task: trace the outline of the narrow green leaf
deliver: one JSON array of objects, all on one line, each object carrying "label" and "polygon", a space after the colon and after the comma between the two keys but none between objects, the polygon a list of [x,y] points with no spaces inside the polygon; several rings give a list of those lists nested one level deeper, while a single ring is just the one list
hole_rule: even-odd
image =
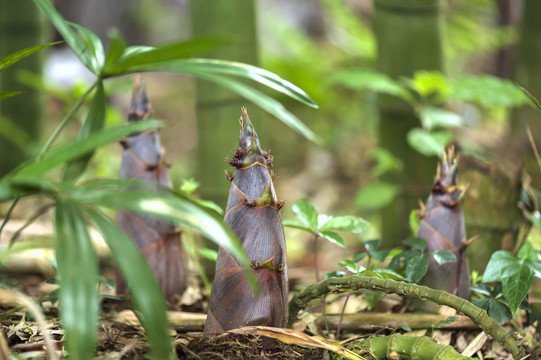
[{"label": "narrow green leaf", "polygon": [[359,217],[348,215],[346,216],[341,216],[331,217],[326,223],[319,227],[320,230],[324,230],[331,229],[338,230],[347,231],[355,233],[359,233],[363,231],[368,227],[369,223],[365,220]]},{"label": "narrow green leaf", "polygon": [[103,73],[106,74],[111,73],[116,63],[125,51],[126,47],[126,44],[124,39],[117,29],[110,30],[109,37],[110,39],[109,44],[105,58],[103,69]]},{"label": "narrow green leaf", "polygon": [[412,233],[414,235],[418,234],[418,230],[420,225],[421,219],[418,215],[418,210],[411,210],[409,216],[409,226]]},{"label": "narrow green leaf", "polygon": [[147,335],[151,342],[152,353],[151,358],[158,359],[169,359],[171,354],[171,344],[168,331],[167,310],[163,294],[150,268],[138,249],[130,238],[114,223],[102,214],[92,210],[87,210],[88,214],[103,235],[125,279],[131,285],[129,289],[133,296],[133,302],[137,311],[141,314],[141,319]]},{"label": "narrow green leaf", "polygon": [[36,5],[44,12],[67,43],[81,61],[90,71],[94,72],[91,59],[90,59],[88,50],[84,42],[70,25],[55,9],[48,0],[33,0]]},{"label": "narrow green leaf", "polygon": [[[103,129],[105,122],[105,109],[106,105],[103,81],[98,81],[97,89],[89,108],[87,116],[77,136],[78,140],[86,139],[97,132]],[[66,168],[64,174],[64,180],[74,180],[83,173],[91,158],[94,152],[92,150],[91,152],[69,163]]]},{"label": "narrow green leaf", "polygon": [[446,263],[455,262],[456,260],[456,256],[452,253],[446,250],[440,250],[432,254],[432,255],[435,261],[440,265],[442,265]]},{"label": "narrow green leaf", "polygon": [[508,303],[510,311],[514,315],[519,306],[528,293],[532,284],[533,274],[533,270],[528,265],[525,260],[522,259],[517,261],[512,268],[508,268],[508,272],[504,272],[504,277],[502,280],[502,291]]},{"label": "narrow green leaf", "polygon": [[76,23],[68,22],[68,24],[75,28],[78,32],[79,36],[86,46],[86,48],[88,51],[88,56],[91,62],[93,69],[94,74],[98,74],[101,72],[104,65],[104,50],[102,42],[96,34],[87,28]]},{"label": "narrow green leaf", "polygon": [[0,92],[0,99],[2,99],[12,97],[23,93],[23,91],[10,91],[8,92]]},{"label": "narrow green leaf", "polygon": [[312,233],[314,232],[311,228],[305,225],[299,221],[292,219],[284,219],[282,222],[283,226],[303,230],[307,232]]},{"label": "narrow green leaf", "polygon": [[181,195],[167,192],[164,188],[164,192],[158,193],[126,190],[122,191],[83,191],[72,195],[82,201],[98,205],[147,215],[175,223],[180,223],[193,228],[203,235],[225,248],[243,265],[248,266],[250,262],[242,246],[237,238],[218,216],[207,209],[201,207]]},{"label": "narrow green leaf", "polygon": [[523,87],[521,86],[517,83],[515,83],[528,98],[534,105],[536,107],[540,110],[541,110],[541,105],[539,101],[527,90]]},{"label": "narrow green leaf", "polygon": [[161,123],[157,121],[147,121],[128,124],[120,127],[104,129],[95,133],[84,139],[75,139],[68,141],[49,150],[39,162],[31,162],[20,168],[14,176],[38,176],[52,169],[91,152],[99,147],[124,138],[130,135],[159,127]]},{"label": "narrow green leaf", "polygon": [[86,224],[78,208],[72,205],[58,202],[55,213],[55,231],[56,235],[55,244],[56,258],[60,280],[60,310],[63,326],[66,332],[66,345],[70,358],[84,360],[93,358],[97,330],[98,312],[98,300],[97,281],[98,277],[97,260]]},{"label": "narrow green leaf", "polygon": [[423,255],[424,254],[420,254],[412,258],[411,259],[406,266],[405,273],[405,278],[410,282],[415,283],[419,281],[424,277],[427,272],[429,263],[427,256]]},{"label": "narrow green leaf", "polygon": [[202,249],[198,249],[197,252],[199,255],[208,260],[215,261],[213,262],[217,261],[217,255],[218,255],[217,251],[216,251],[212,249],[204,248]]},{"label": "narrow green leaf", "polygon": [[425,239],[416,237],[417,238],[410,238],[403,241],[401,242],[404,244],[412,247],[422,252],[426,249],[426,241]]},{"label": "narrow green leaf", "polygon": [[[137,67],[148,66],[152,67],[153,64],[183,59],[205,52],[230,42],[226,38],[220,37],[203,37],[196,38],[157,45],[158,46],[132,47],[128,48],[106,75],[106,76],[123,74],[127,72],[133,72],[133,68]],[[159,66],[163,66],[161,63]]]},{"label": "narrow green leaf", "polygon": [[6,56],[0,59],[0,72],[4,70],[17,62],[34,53],[42,49],[61,43],[61,41],[57,42],[54,42],[42,45],[40,45],[23,49],[12,54]]},{"label": "narrow green leaf", "polygon": [[341,247],[345,247],[345,242],[343,238],[338,234],[334,232],[330,231],[321,231],[317,233],[320,237],[324,238],[332,243],[333,243]]},{"label": "narrow green leaf", "polygon": [[318,213],[316,208],[313,203],[308,200],[304,199],[300,199],[294,203],[291,207],[292,212],[309,228],[311,232],[316,232],[318,229]]}]

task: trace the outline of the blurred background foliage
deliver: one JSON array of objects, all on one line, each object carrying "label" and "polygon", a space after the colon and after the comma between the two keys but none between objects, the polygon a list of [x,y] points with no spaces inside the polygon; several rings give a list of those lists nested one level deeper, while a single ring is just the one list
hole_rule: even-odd
[{"label": "blurred background foliage", "polygon": [[[226,156],[231,156],[236,146],[237,121],[242,104],[247,106],[264,146],[274,155],[277,193],[288,205],[302,198],[310,198],[323,213],[362,215],[371,225],[368,231],[346,238],[346,250],[331,248],[319,267],[333,270],[343,255],[334,251],[357,252],[367,240],[380,239],[385,247],[395,246],[411,234],[409,227],[410,213],[429,193],[441,147],[453,142],[463,155],[461,166],[462,182],[471,184],[464,204],[468,236],[483,234],[470,250],[486,253],[479,266],[485,265],[493,251],[502,248],[513,249],[523,220],[516,204],[519,198],[523,164],[531,176],[531,187],[540,189],[540,178],[524,128],[529,123],[536,143],[541,144],[540,122],[513,79],[540,97],[541,89],[539,78],[541,43],[536,0],[420,0],[416,1],[368,0],[266,0],[208,1],[204,0],[55,1],[64,18],[92,29],[106,42],[109,29],[118,28],[130,44],[151,44],[203,34],[227,36],[232,43],[209,53],[204,57],[241,61],[270,70],[305,90],[319,104],[319,109],[309,108],[283,95],[271,94],[322,138],[322,144],[314,144],[227,90],[182,75],[144,74],[156,117],[167,124],[161,134],[175,188],[194,176],[200,184],[199,195],[224,207],[229,184],[223,177]],[[25,89],[26,94],[17,98],[25,104],[12,106],[13,98],[1,101],[0,149],[2,153],[24,152],[24,156],[34,156],[63,113],[75,103],[92,79],[63,45],[43,52],[42,67],[24,59],[19,70],[1,74],[2,89]],[[37,14],[33,36],[26,44],[12,36],[32,27],[12,23],[8,10],[15,3],[34,8],[30,1],[1,1],[0,56],[48,40],[61,39]],[[132,80],[126,77],[105,83],[108,102],[106,122],[113,124],[125,122]],[[118,176],[121,147],[115,144],[100,149],[84,177]],[[287,232],[290,267],[314,263],[308,248],[310,239],[293,229]],[[23,219],[33,213],[32,205],[17,208],[15,216]],[[394,18],[404,19],[403,29],[393,29],[386,25]],[[2,176],[12,157],[1,156]],[[384,120],[390,107],[399,120]],[[73,135],[78,127],[72,123],[65,136]],[[35,123],[16,122],[12,119],[35,119]],[[282,217],[293,217],[287,204]],[[539,233],[534,231],[531,236],[539,247]],[[31,109],[42,114],[24,115],[22,111]],[[29,106],[31,94],[40,97]],[[8,205],[2,205],[0,212],[4,216]]]}]

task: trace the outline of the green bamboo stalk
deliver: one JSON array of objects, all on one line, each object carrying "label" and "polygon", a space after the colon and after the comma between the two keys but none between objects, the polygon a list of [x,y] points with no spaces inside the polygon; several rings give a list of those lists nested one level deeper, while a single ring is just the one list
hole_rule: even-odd
[{"label": "green bamboo stalk", "polygon": [[[378,47],[378,67],[381,72],[395,79],[405,76],[410,78],[417,70],[443,70],[443,61],[441,37],[442,25],[441,0],[374,0],[375,10],[374,16],[375,30]],[[380,95],[378,102],[380,116],[379,139],[380,145],[402,161],[405,166],[402,174],[389,176],[385,180],[403,187],[403,191],[392,204],[382,210],[382,247],[387,248],[396,246],[409,235],[408,220],[408,213],[417,206],[418,199],[425,196],[424,190],[431,185],[432,172],[436,165],[436,160],[424,157],[409,146],[406,136],[410,129],[419,126],[419,121],[410,105],[400,99],[387,95]]]},{"label": "green bamboo stalk", "polygon": [[372,336],[361,341],[355,341],[355,346],[361,350],[356,349],[356,353],[368,353],[375,358],[379,360],[392,359],[440,360],[473,359],[459,354],[451,345],[439,345],[434,338],[423,336],[407,336],[396,333],[388,336]]},{"label": "green bamboo stalk", "polygon": [[[39,52],[19,62],[0,74],[0,91],[25,91],[25,93],[11,98],[2,100],[0,104],[0,115],[4,118],[0,121],[9,121],[27,134],[29,138],[24,140],[25,144],[24,148],[16,145],[10,140],[9,136],[0,134],[0,154],[9,154],[9,156],[3,156],[0,162],[0,178],[32,155],[32,149],[39,141],[41,133],[42,114],[44,99],[43,94],[18,82],[18,70],[26,70],[40,75],[42,71],[43,54]],[[0,57],[10,54],[28,47],[36,46],[44,43],[46,35],[44,18],[31,1],[0,1]],[[0,124],[5,129],[7,126]]]},{"label": "green bamboo stalk", "polygon": [[290,326],[296,318],[299,311],[304,308],[313,300],[330,293],[336,293],[344,291],[367,289],[370,290],[377,290],[389,293],[414,297],[423,300],[429,300],[441,305],[448,306],[469,317],[482,328],[484,332],[491,336],[509,351],[515,359],[521,359],[525,354],[524,349],[519,345],[514,337],[514,333],[506,330],[490,317],[486,311],[479,308],[468,301],[446,292],[442,290],[436,290],[420,285],[387,279],[383,279],[359,275],[353,275],[337,278],[331,278],[307,287],[303,292],[295,294],[289,303],[289,324]]}]

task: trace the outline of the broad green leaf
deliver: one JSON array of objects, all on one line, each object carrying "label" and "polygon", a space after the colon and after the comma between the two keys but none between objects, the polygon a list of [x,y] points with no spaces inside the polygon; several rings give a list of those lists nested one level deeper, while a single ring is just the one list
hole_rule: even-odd
[{"label": "broad green leaf", "polygon": [[380,241],[379,239],[373,239],[375,240],[370,240],[365,242],[364,245],[365,249],[371,254],[379,249]]},{"label": "broad green leaf", "polygon": [[[87,116],[76,138],[77,140],[81,140],[89,138],[93,134],[103,129],[105,122],[105,107],[106,107],[103,81],[98,81],[97,89],[89,108]],[[83,173],[93,154],[93,151],[69,163],[65,169],[64,176],[65,180],[74,180]]]},{"label": "broad green leaf", "polygon": [[501,324],[513,318],[513,316],[508,306],[504,303],[498,300],[491,300],[487,310],[490,317],[491,317],[495,320],[500,324]]},{"label": "broad green leaf", "polygon": [[391,203],[395,197],[400,193],[400,186],[382,181],[375,181],[377,182],[372,182],[363,186],[357,193],[354,200],[354,204],[359,208],[364,209],[377,210]]},{"label": "broad green leaf", "polygon": [[453,97],[459,101],[470,102],[475,102],[487,107],[508,107],[519,106],[524,104],[529,100],[512,82],[489,75],[476,76],[468,75],[459,78],[453,81]]},{"label": "broad green leaf", "polygon": [[526,241],[522,247],[520,249],[517,255],[519,258],[524,259],[537,259],[537,254],[531,242],[530,241]]},{"label": "broad green leaf", "polygon": [[345,242],[343,238],[338,234],[334,232],[330,231],[321,231],[317,234],[321,237],[341,247],[345,247]]},{"label": "broad green leaf", "polygon": [[485,283],[502,281],[504,277],[503,273],[507,273],[508,268],[512,267],[516,264],[518,259],[512,254],[508,251],[500,250],[493,253],[491,257],[483,275],[483,282]]},{"label": "broad green leaf", "polygon": [[0,92],[0,99],[2,99],[12,97],[23,93],[23,91],[10,91],[8,92]]},{"label": "broad green leaf", "polygon": [[422,154],[426,156],[433,156],[435,155],[441,158],[442,154],[442,148],[444,148],[452,138],[452,134],[448,132],[444,131],[428,132],[427,130],[419,128],[413,128],[408,132],[407,137],[408,144],[413,148]]},{"label": "broad green leaf", "polygon": [[70,359],[79,359],[84,360],[93,358],[95,347],[98,317],[98,300],[97,281],[98,277],[97,260],[85,220],[77,207],[67,203],[57,202],[55,214],[55,231],[56,235],[55,244],[56,259],[60,281],[60,313],[64,329],[66,333],[66,345]]},{"label": "broad green leaf", "polygon": [[534,273],[534,276],[541,279],[541,261],[533,258],[527,258],[526,261],[527,265],[531,268]]},{"label": "broad green leaf", "polygon": [[540,110],[541,110],[541,105],[539,101],[527,90],[523,87],[516,83],[516,84],[528,98],[533,104],[536,107]]},{"label": "broad green leaf", "polygon": [[352,260],[343,260],[337,265],[345,267],[347,270],[353,273],[357,273],[359,272],[359,268],[356,263]]},{"label": "broad green leaf", "polygon": [[403,168],[403,164],[401,160],[393,155],[389,150],[382,148],[378,147],[368,153],[367,158],[375,161],[376,163],[371,172],[372,177],[376,178],[384,174],[396,171],[401,171]]},{"label": "broad green leaf", "polygon": [[492,300],[487,298],[480,298],[472,300],[472,304],[478,307],[487,311],[488,312]]},{"label": "broad green leaf", "polygon": [[71,195],[81,201],[88,202],[93,204],[142,214],[164,220],[189,226],[228,250],[242,265],[248,266],[250,262],[241,244],[234,234],[217,215],[206,209],[199,206],[187,198],[167,191],[159,193],[125,190],[121,191],[103,191],[96,190],[80,192]]},{"label": "broad green leaf", "polygon": [[435,101],[442,101],[448,98],[451,93],[451,86],[444,75],[440,72],[436,71],[423,71],[416,71],[413,78],[410,83],[409,81],[411,87],[423,98],[431,97],[435,97]]},{"label": "broad green leaf", "polygon": [[325,279],[329,279],[335,277],[343,277],[347,274],[343,271],[336,271],[325,274],[324,277]]},{"label": "broad green leaf", "polygon": [[419,281],[424,277],[427,272],[429,263],[427,256],[421,254],[410,259],[406,266],[405,270],[404,275],[407,281],[415,283]]},{"label": "broad green leaf", "polygon": [[321,226],[319,226],[319,230],[323,230],[332,229],[337,230],[348,231],[354,233],[359,233],[363,231],[368,227],[369,223],[365,220],[359,217],[349,215],[343,216],[330,217],[330,219]]},{"label": "broad green leaf", "polygon": [[392,270],[388,269],[379,269],[377,268],[373,270],[380,275],[380,277],[387,279],[387,278],[392,279],[398,281],[405,281],[406,279],[401,275]]},{"label": "broad green leaf", "polygon": [[159,359],[169,359],[171,354],[171,344],[168,329],[167,311],[165,300],[161,290],[150,268],[138,249],[130,238],[114,223],[99,212],[89,209],[87,213],[103,235],[124,277],[130,285],[131,296],[136,309],[139,313],[147,335],[151,342],[152,358]]},{"label": "broad green leaf", "polygon": [[197,252],[199,255],[208,260],[215,261],[213,262],[217,261],[217,258],[218,254],[216,250],[205,248],[201,248],[203,249],[198,249]]},{"label": "broad green leaf", "polygon": [[81,61],[90,71],[94,72],[88,49],[83,41],[76,32],[70,25],[55,9],[48,0],[33,0],[36,5],[44,12],[67,43]]},{"label": "broad green leaf", "polygon": [[287,227],[294,228],[306,231],[310,233],[311,233],[315,232],[309,227],[305,225],[299,221],[292,219],[284,219],[282,222],[283,226]]},{"label": "broad green leaf", "polygon": [[94,74],[98,74],[101,72],[104,65],[104,58],[105,58],[103,45],[101,41],[97,35],[93,32],[85,27],[75,23],[69,22],[67,23],[76,29],[81,39],[85,45],[88,52],[88,56],[92,65],[93,71]]},{"label": "broad green leaf", "polygon": [[510,311],[514,315],[519,306],[528,293],[532,284],[533,274],[533,270],[530,268],[525,260],[522,259],[517,261],[513,266],[507,269],[502,280],[502,291],[508,303]]},{"label": "broad green leaf", "polygon": [[6,56],[0,59],[0,72],[4,70],[17,62],[34,53],[40,50],[48,47],[54,45],[61,43],[61,42],[54,42],[42,45],[40,45],[23,49],[12,54]]},{"label": "broad green leaf", "polygon": [[109,44],[105,58],[103,70],[103,73],[111,73],[111,72],[119,58],[120,58],[125,51],[126,47],[126,44],[124,39],[117,29],[110,30],[109,37],[110,39]]},{"label": "broad green leaf", "polygon": [[34,162],[30,162],[26,165],[18,169],[15,178],[19,176],[39,176],[48,171],[56,167],[61,166],[70,161],[87,154],[99,147],[122,139],[133,134],[157,128],[162,124],[157,121],[149,121],[132,123],[119,127],[111,128],[107,128],[97,132],[84,139],[73,139],[62,144],[54,147],[49,150],[40,161]]},{"label": "broad green leaf", "polygon": [[291,207],[292,212],[309,228],[312,233],[318,231],[318,213],[316,208],[313,203],[308,200],[304,199],[300,199],[294,203]]},{"label": "broad green leaf", "polygon": [[190,74],[197,76],[200,74],[214,75],[223,78],[222,75],[231,76],[237,76],[243,78],[247,78],[273,89],[290,97],[296,100],[314,108],[318,108],[318,106],[312,98],[301,89],[295,85],[273,73],[264,69],[247,64],[229,61],[210,59],[189,59],[180,61],[164,62],[161,64],[154,64],[143,67],[136,67],[131,70],[138,72],[145,71],[172,71]]},{"label": "broad green leaf", "polygon": [[356,263],[360,262],[368,256],[368,253],[364,252],[356,252],[353,256],[353,261]]},{"label": "broad green leaf", "polygon": [[341,85],[354,90],[370,90],[376,92],[399,96],[403,95],[405,90],[401,84],[395,81],[386,75],[369,69],[349,69],[345,70],[341,70],[331,75],[328,81],[328,85]]},{"label": "broad green leaf", "polygon": [[422,252],[426,249],[426,241],[425,239],[416,237],[417,238],[410,238],[403,241],[401,242],[404,244],[412,247]]},{"label": "broad green leaf", "polygon": [[456,262],[456,256],[452,253],[446,250],[440,250],[436,252],[432,254],[432,255],[434,259],[439,265],[443,265],[443,264],[452,262]]},{"label": "broad green leaf", "polygon": [[422,124],[424,129],[431,130],[437,128],[454,127],[458,127],[464,124],[463,118],[459,114],[442,109],[433,107],[429,107],[421,110],[420,116]]},{"label": "broad green leaf", "polygon": [[[143,67],[147,70],[152,70],[152,65],[170,61],[184,59],[207,51],[229,42],[225,38],[219,37],[203,37],[186,40],[178,41],[152,46],[147,46],[129,47],[124,53],[104,75],[107,76],[121,75],[129,72],[133,72],[133,69]],[[163,66],[163,64],[158,64],[158,66]]]}]

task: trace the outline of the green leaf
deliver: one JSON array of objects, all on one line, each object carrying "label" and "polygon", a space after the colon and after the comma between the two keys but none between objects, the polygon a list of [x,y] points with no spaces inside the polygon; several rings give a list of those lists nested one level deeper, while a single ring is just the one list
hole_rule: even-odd
[{"label": "green leaf", "polygon": [[368,256],[368,253],[364,252],[356,252],[353,256],[353,261],[356,263],[360,262]]},{"label": "green leaf", "polygon": [[442,154],[442,148],[444,148],[452,138],[452,134],[444,131],[430,132],[424,129],[418,128],[413,128],[408,132],[407,137],[408,144],[414,149],[420,153],[426,156],[433,156],[435,155],[441,158]]},{"label": "green leaf", "polygon": [[66,333],[66,345],[70,358],[84,360],[93,358],[97,330],[98,314],[98,300],[97,281],[98,277],[97,260],[86,224],[78,208],[72,205],[58,202],[55,213],[55,230],[56,236],[55,243],[56,259],[60,281],[60,312],[64,329]]},{"label": "green leaf", "polygon": [[84,44],[85,44],[94,74],[98,74],[101,72],[104,65],[104,49],[100,39],[96,34],[87,28],[75,23],[69,22],[67,23],[75,28]]},{"label": "green leaf", "polygon": [[308,200],[304,199],[300,199],[293,204],[291,208],[292,212],[309,228],[312,233],[318,231],[318,213],[316,208],[313,203]]},{"label": "green leaf", "polygon": [[282,222],[283,226],[303,230],[307,232],[312,233],[314,232],[311,228],[305,225],[299,221],[292,219],[284,219]]},{"label": "green leaf", "polygon": [[440,265],[442,265],[446,263],[455,262],[456,260],[456,256],[452,253],[446,250],[440,250],[432,254],[433,257],[436,262]]},{"label": "green leaf", "polygon": [[491,317],[495,320],[500,324],[501,324],[513,318],[513,316],[508,306],[502,302],[498,300],[491,300],[489,306],[487,310],[490,317]]},{"label": "green leaf", "polygon": [[424,277],[427,272],[429,263],[426,255],[420,254],[420,255],[413,257],[408,263],[405,270],[404,274],[407,281],[415,283],[419,281]]},{"label": "green leaf", "polygon": [[530,241],[526,241],[520,249],[517,255],[519,258],[524,259],[537,259],[537,254],[531,242]]},{"label": "green leaf", "polygon": [[328,81],[329,85],[341,85],[354,90],[370,90],[376,92],[399,96],[403,95],[405,90],[401,84],[393,80],[386,75],[369,69],[349,69],[345,70],[341,70],[331,75]]},{"label": "green leaf", "polygon": [[406,279],[401,275],[392,270],[388,269],[379,269],[377,268],[373,270],[373,271],[380,275],[381,278],[388,279],[392,279],[398,281],[405,281]]},{"label": "green leaf", "polygon": [[[105,96],[103,82],[99,81],[97,85],[97,89],[89,108],[87,116],[77,136],[78,140],[86,139],[97,132],[103,129],[105,122]],[[94,152],[93,151],[67,164],[64,174],[64,179],[75,181],[75,179],[83,173],[89,162]]]},{"label": "green leaf", "polygon": [[504,272],[507,272],[507,268],[511,268],[517,263],[517,259],[514,255],[507,251],[502,250],[494,252],[491,257],[483,275],[483,282],[485,283],[502,281],[504,277]]},{"label": "green leaf", "polygon": [[[203,37],[166,43],[155,46],[145,46],[129,47],[119,59],[110,67],[105,75],[108,76],[121,75],[129,72],[133,72],[134,68],[150,70],[153,64],[183,59],[208,51],[229,42],[226,38],[220,37]],[[163,64],[158,65],[163,67]]]},{"label": "green leaf", "polygon": [[110,30],[109,36],[110,40],[104,62],[103,71],[106,74],[111,72],[119,58],[120,58],[125,51],[126,47],[126,44],[124,39],[117,29]]},{"label": "green leaf", "polygon": [[470,102],[475,102],[487,107],[510,107],[523,105],[529,100],[511,81],[498,78],[494,76],[487,75],[477,76],[468,75],[456,79],[453,83],[453,97],[459,101]]},{"label": "green leaf", "polygon": [[200,74],[206,74],[209,76],[218,76],[222,78],[220,75],[233,76],[250,79],[286,95],[313,108],[318,108],[318,106],[312,98],[301,89],[290,82],[271,72],[258,67],[242,63],[229,61],[210,59],[189,59],[177,61],[167,62],[134,69],[138,72],[143,71],[172,71],[190,74],[197,76]]},{"label": "green leaf", "polygon": [[478,299],[474,299],[471,303],[478,307],[487,311],[488,312],[492,300],[487,298],[480,298]]},{"label": "green leaf", "polygon": [[89,51],[84,42],[65,19],[58,13],[48,0],[33,0],[36,5],[44,12],[67,43],[81,61],[90,71],[94,72],[94,69],[92,65],[92,61],[89,56]]},{"label": "green leaf", "polygon": [[429,107],[424,109],[420,112],[420,116],[422,124],[424,129],[431,130],[437,128],[453,127],[457,127],[462,126],[464,122],[462,117],[459,114],[445,110],[440,108]]},{"label": "green leaf", "polygon": [[335,272],[331,272],[324,275],[324,278],[327,279],[334,277],[343,277],[347,274],[345,272],[341,271],[333,271]]},{"label": "green leaf", "polygon": [[442,101],[449,97],[451,93],[451,86],[444,75],[438,71],[425,71],[424,70],[415,72],[414,76],[410,83],[411,87],[423,98],[434,97],[436,101]]},{"label": "green leaf", "polygon": [[536,259],[530,258],[525,260],[527,261],[526,262],[531,269],[533,270],[534,274],[534,276],[541,279],[541,261]]},{"label": "green leaf", "polygon": [[371,176],[376,178],[384,174],[403,170],[403,164],[401,160],[393,155],[391,152],[386,149],[378,147],[379,148],[374,149],[369,152],[367,157],[372,160],[376,162],[375,166],[371,169]]},{"label": "green leaf", "polygon": [[54,42],[43,45],[40,45],[23,49],[12,54],[6,56],[0,59],[0,72],[4,70],[17,62],[34,53],[42,49],[61,43],[61,42]]},{"label": "green leaf", "polygon": [[317,234],[321,237],[326,239],[332,243],[333,243],[341,247],[345,247],[345,242],[343,238],[338,234],[334,232],[330,231],[321,231]]},{"label": "green leaf", "polygon": [[165,191],[158,193],[126,190],[122,191],[104,191],[96,190],[79,192],[72,194],[74,198],[97,205],[138,213],[164,220],[189,226],[226,249],[238,260],[241,265],[248,266],[250,262],[243,248],[238,239],[216,214],[205,208],[201,207],[182,195],[169,192]]},{"label": "green leaf", "polygon": [[417,249],[422,252],[426,249],[426,241],[425,239],[416,237],[417,238],[410,238],[403,241],[401,242],[404,244],[412,247],[413,248]]},{"label": "green leaf", "polygon": [[114,223],[99,212],[89,209],[87,213],[103,235],[124,277],[131,286],[129,287],[136,310],[141,314],[142,323],[151,342],[152,353],[151,358],[160,359],[169,359],[171,354],[171,344],[168,330],[167,309],[162,292],[150,268],[138,249],[130,238]]},{"label": "green leaf", "polygon": [[365,242],[364,245],[365,249],[371,254],[379,249],[380,241],[379,239],[373,239],[375,240],[370,240]]},{"label": "green leaf", "polygon": [[368,227],[369,223],[365,220],[359,217],[348,215],[346,216],[342,216],[330,217],[324,224],[319,226],[319,230],[324,230],[331,229],[344,231],[348,231],[354,233],[359,233],[363,231]]},{"label": "green leaf", "polygon": [[400,191],[400,186],[385,182],[377,181],[364,185],[357,193],[354,200],[355,206],[362,209],[376,210],[390,204],[399,193]]},{"label": "green leaf", "polygon": [[162,124],[157,121],[150,121],[132,123],[114,128],[107,128],[92,134],[88,137],[84,139],[73,139],[55,147],[48,151],[40,161],[31,163],[20,168],[15,175],[15,179],[19,176],[40,176],[44,173],[56,167],[61,166],[70,161],[94,151],[98,147],[117,141],[133,134],[157,128]]},{"label": "green leaf", "polygon": [[207,248],[201,248],[203,249],[198,249],[197,252],[199,255],[208,260],[216,262],[217,260],[218,253],[215,250]]},{"label": "green leaf", "polygon": [[514,315],[519,306],[528,293],[532,284],[533,274],[533,270],[528,265],[525,260],[522,259],[517,261],[513,267],[506,270],[509,270],[504,273],[505,276],[502,280],[502,291],[509,306],[510,312]]},{"label": "green leaf", "polygon": [[528,98],[533,104],[536,107],[540,110],[541,110],[541,105],[537,99],[527,90],[523,87],[516,83],[516,84],[521,90]]},{"label": "green leaf", "polygon": [[8,92],[0,92],[0,99],[2,99],[12,97],[23,93],[23,91],[10,91]]},{"label": "green leaf", "polygon": [[412,233],[412,234],[416,235],[418,234],[418,230],[420,225],[421,219],[418,215],[418,210],[411,210],[409,216],[409,226]]},{"label": "green leaf", "polygon": [[337,265],[345,267],[347,270],[353,273],[357,273],[359,272],[359,268],[356,263],[352,260],[343,260]]}]

